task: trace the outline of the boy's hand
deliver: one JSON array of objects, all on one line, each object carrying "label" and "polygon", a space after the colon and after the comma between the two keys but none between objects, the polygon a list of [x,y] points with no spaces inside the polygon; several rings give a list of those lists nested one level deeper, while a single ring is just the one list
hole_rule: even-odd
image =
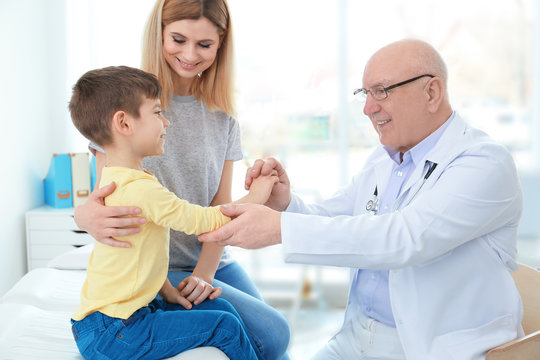
[{"label": "boy's hand", "polygon": [[222,287],[213,287],[213,285],[196,276],[192,275],[187,277],[179,283],[177,289],[181,296],[185,297],[188,301],[193,303],[194,305],[198,305],[208,298],[212,300],[217,298],[221,295],[222,291]]},{"label": "boy's hand", "polygon": [[272,189],[272,192],[265,205],[275,210],[283,211],[288,207],[291,200],[291,195],[290,182],[287,174],[282,164],[273,157],[268,157],[270,158],[256,160],[252,166],[246,171],[245,190],[249,189],[254,179],[258,178],[261,175],[271,175],[275,170],[280,181],[274,185]]},{"label": "boy's hand", "polygon": [[249,202],[260,204],[265,204],[268,200],[273,188],[274,184],[278,183],[279,179],[275,170],[269,175],[260,175],[252,180],[250,187],[249,194]]},{"label": "boy's hand", "polygon": [[166,302],[170,303],[179,304],[183,306],[184,308],[188,310],[192,308],[191,302],[184,297],[177,288],[173,287],[169,280],[167,278],[164,284],[160,290],[159,294]]}]

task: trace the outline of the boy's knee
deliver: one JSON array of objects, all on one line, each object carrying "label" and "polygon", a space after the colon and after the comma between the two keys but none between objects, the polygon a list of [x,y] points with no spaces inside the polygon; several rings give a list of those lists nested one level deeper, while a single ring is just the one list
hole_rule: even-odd
[{"label": "boy's knee", "polygon": [[219,318],[218,320],[219,326],[235,334],[241,333],[242,329],[242,325],[237,317],[232,314],[228,312],[224,311],[219,314]]},{"label": "boy's knee", "polygon": [[227,301],[223,299],[219,298],[212,300],[208,300],[206,301],[211,301],[211,308],[217,310],[223,311],[234,314],[236,313],[236,311],[232,305]]}]

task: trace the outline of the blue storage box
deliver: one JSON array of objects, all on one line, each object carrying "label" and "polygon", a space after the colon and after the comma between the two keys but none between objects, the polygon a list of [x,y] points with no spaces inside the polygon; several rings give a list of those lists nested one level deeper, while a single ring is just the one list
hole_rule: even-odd
[{"label": "blue storage box", "polygon": [[44,180],[44,191],[45,203],[50,206],[60,208],[67,208],[73,206],[72,188],[71,157],[67,154],[53,154],[48,172],[46,177]]}]

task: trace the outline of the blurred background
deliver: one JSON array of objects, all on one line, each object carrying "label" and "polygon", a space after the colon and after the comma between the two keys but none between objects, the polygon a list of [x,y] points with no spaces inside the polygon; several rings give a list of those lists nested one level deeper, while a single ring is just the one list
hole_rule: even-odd
[{"label": "blurred background", "polygon": [[[361,168],[367,155],[377,144],[377,137],[362,109],[362,104],[353,98],[352,91],[361,86],[364,64],[373,52],[390,42],[406,37],[414,37],[428,41],[441,52],[448,64],[450,98],[454,108],[471,124],[482,129],[509,148],[518,166],[524,193],[525,208],[519,232],[520,261],[536,267],[540,266],[540,226],[536,220],[540,212],[540,5],[535,0],[471,1],[388,0],[383,2],[351,0],[301,0],[289,1],[229,0],[235,36],[237,102],[245,160],[236,164],[232,198],[241,197],[246,166],[260,156],[276,156],[285,164],[296,192],[310,202],[328,197]],[[0,101],[2,105],[0,144],[5,174],[2,178],[0,216],[3,234],[0,238],[0,296],[26,272],[26,256],[24,212],[43,204],[42,180],[46,175],[52,153],[86,152],[87,144],[72,125],[67,108],[72,86],[86,70],[112,65],[140,66],[142,30],[154,2],[149,0],[0,0],[0,37],[2,43]],[[348,270],[340,268],[300,266],[283,263],[280,246],[252,252],[233,249],[234,254],[260,286],[268,302],[277,307],[289,318],[293,331],[291,354],[303,359],[320,347],[340,325],[347,294]]]}]

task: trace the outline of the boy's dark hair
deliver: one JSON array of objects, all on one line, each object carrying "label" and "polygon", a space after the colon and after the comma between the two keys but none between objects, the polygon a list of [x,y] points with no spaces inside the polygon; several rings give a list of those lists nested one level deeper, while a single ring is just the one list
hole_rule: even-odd
[{"label": "boy's dark hair", "polygon": [[139,69],[125,66],[113,66],[105,68],[92,70],[84,74],[73,87],[73,93],[69,105],[72,121],[81,134],[99,146],[109,145],[112,140],[111,129],[111,120],[115,112],[124,111],[137,118],[140,116],[139,110],[145,97],[151,99],[159,99],[161,92],[161,86],[155,76]]}]

